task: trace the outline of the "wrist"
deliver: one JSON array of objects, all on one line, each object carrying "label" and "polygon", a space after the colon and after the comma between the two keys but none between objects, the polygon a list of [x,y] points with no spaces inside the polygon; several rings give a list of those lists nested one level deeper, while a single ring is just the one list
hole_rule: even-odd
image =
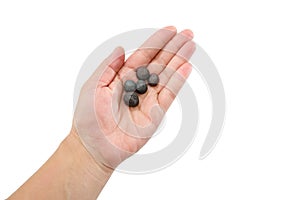
[{"label": "wrist", "polygon": [[67,153],[70,154],[77,169],[88,175],[92,176],[96,179],[99,180],[103,180],[104,177],[107,181],[113,172],[113,169],[106,166],[106,165],[96,162],[92,156],[87,150],[83,144],[75,129],[73,128],[72,128],[70,133],[61,144],[59,148],[64,148]]},{"label": "wrist", "polygon": [[[83,145],[79,137],[72,127],[72,129],[70,133],[63,141],[60,145],[57,151],[58,160],[59,163],[65,163],[65,170],[61,173],[65,173],[64,177],[63,186],[66,195],[71,199],[95,199],[99,194],[102,190],[113,172],[113,170],[105,166],[95,162],[93,158]],[[82,196],[84,193],[85,197]]]}]

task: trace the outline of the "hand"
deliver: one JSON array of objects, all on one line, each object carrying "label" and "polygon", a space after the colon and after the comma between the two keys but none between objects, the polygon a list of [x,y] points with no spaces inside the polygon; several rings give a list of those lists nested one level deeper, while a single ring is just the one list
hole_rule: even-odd
[{"label": "hand", "polygon": [[[87,81],[82,88],[74,116],[73,128],[74,132],[78,134],[83,144],[98,164],[103,164],[111,168],[115,168],[124,160],[139,150],[149,140],[156,130],[160,123],[165,113],[175,98],[178,92],[191,72],[192,66],[188,61],[195,49],[195,44],[191,41],[193,37],[193,33],[189,30],[185,30],[177,34],[175,27],[167,27],[157,31],[136,51],[125,61],[124,50],[120,47],[116,48],[108,58],[102,62],[95,72]],[[135,69],[146,65],[151,73],[159,74],[160,81],[158,86],[152,87],[148,87],[148,91],[144,94],[139,96],[140,104],[136,107],[129,107],[124,104],[123,99],[123,85],[124,81],[129,79],[136,80]]]}]

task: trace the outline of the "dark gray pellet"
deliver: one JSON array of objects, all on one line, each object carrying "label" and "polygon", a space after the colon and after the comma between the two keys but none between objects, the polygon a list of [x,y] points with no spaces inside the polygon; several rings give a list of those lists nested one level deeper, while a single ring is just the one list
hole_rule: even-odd
[{"label": "dark gray pellet", "polygon": [[157,74],[153,73],[152,73],[149,78],[148,80],[148,84],[151,86],[156,86],[159,82],[159,78]]},{"label": "dark gray pellet", "polygon": [[123,100],[124,98],[124,102],[127,106],[131,107],[135,107],[139,104],[139,100],[138,95],[134,92],[127,92],[129,93],[125,93]]},{"label": "dark gray pellet", "polygon": [[127,80],[126,82],[125,80],[124,86],[124,90],[127,92],[134,92],[135,91],[137,86],[135,82],[131,80]]},{"label": "dark gray pellet", "polygon": [[142,94],[146,93],[147,89],[148,89],[147,84],[144,80],[138,80],[136,84],[137,85],[136,90],[137,93]]},{"label": "dark gray pellet", "polygon": [[149,78],[150,74],[147,68],[143,66],[141,67],[139,67],[136,71],[137,78],[140,80],[147,80]]}]

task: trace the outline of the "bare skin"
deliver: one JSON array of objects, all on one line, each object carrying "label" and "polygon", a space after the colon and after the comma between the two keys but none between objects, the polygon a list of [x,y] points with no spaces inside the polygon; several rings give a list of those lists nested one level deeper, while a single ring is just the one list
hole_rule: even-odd
[{"label": "bare skin", "polygon": [[[49,160],[26,182],[8,199],[96,199],[116,167],[123,161],[143,147],[155,132],[163,117],[190,73],[192,68],[188,61],[195,49],[195,44],[191,41],[194,35],[189,29],[178,33],[174,27],[165,27],[155,33],[136,51],[125,61],[124,50],[120,47],[116,48],[99,66],[92,76],[88,79],[82,88],[74,116],[72,128],[70,133]],[[147,65],[150,72],[159,74],[160,84],[155,87],[148,87],[147,93],[139,96],[140,102],[138,107],[128,108],[123,102],[122,96],[124,92],[122,87],[124,80],[131,79],[136,80],[134,69],[142,65]]]}]

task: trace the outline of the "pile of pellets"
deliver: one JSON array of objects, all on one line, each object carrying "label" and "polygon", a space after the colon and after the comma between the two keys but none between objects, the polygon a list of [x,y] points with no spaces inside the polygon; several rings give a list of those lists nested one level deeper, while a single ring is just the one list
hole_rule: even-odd
[{"label": "pile of pellets", "polygon": [[139,99],[138,94],[142,94],[146,93],[148,89],[148,85],[153,87],[157,85],[159,83],[159,79],[158,75],[154,73],[150,74],[149,70],[144,66],[140,66],[142,67],[137,68],[136,73],[138,79],[137,83],[132,80],[126,80],[124,84],[124,88],[125,92],[124,97],[123,99],[125,104],[130,107],[134,107],[138,106],[139,102]]}]

